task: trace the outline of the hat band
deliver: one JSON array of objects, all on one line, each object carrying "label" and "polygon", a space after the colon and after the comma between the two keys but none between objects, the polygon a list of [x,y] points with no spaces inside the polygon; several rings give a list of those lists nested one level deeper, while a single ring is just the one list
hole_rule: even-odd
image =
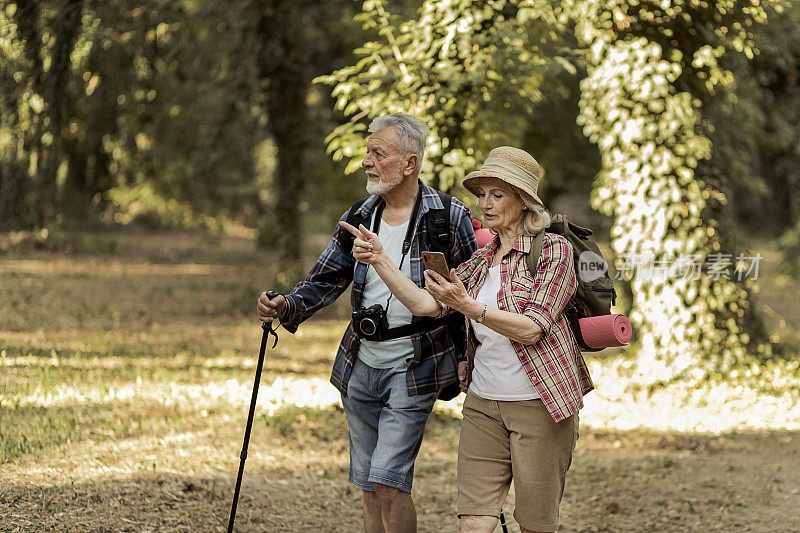
[{"label": "hat band", "polygon": [[538,178],[525,169],[514,163],[505,159],[489,157],[485,161],[480,171],[486,171],[510,175],[520,181],[525,182],[529,182],[532,178],[535,192],[538,187]]}]

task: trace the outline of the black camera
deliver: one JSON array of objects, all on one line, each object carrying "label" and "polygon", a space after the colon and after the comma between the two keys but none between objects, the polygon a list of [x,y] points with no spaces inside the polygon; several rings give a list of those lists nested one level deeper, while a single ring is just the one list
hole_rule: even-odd
[{"label": "black camera", "polygon": [[380,341],[388,328],[388,321],[386,315],[386,310],[379,304],[375,304],[367,308],[362,307],[353,311],[352,316],[352,322],[355,330],[360,338],[372,341]]}]

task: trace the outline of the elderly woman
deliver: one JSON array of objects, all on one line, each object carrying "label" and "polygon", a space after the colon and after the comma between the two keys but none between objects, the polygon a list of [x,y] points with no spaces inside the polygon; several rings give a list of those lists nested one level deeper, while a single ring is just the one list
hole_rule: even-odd
[{"label": "elderly woman", "polygon": [[[430,269],[424,272],[426,287],[422,290],[401,273],[383,251],[379,238],[364,227],[345,226],[355,235],[354,257],[373,266],[398,299],[415,315],[437,316],[454,309],[468,317],[467,360],[459,364],[459,378],[466,393],[458,458],[458,514],[462,532],[493,532],[513,477],[516,497],[514,516],[524,532],[550,532],[558,529],[559,507],[578,432],[578,411],[583,405],[583,396],[593,388],[585,363],[563,311],[577,289],[572,248],[563,236],[543,232],[551,220],[536,192],[542,171],[534,158],[525,151],[505,146],[492,150],[481,169],[466,176],[463,186],[478,197],[479,208],[495,238],[460,266],[450,271],[449,280]],[[528,272],[526,257],[539,234],[542,248],[537,272]]]}]

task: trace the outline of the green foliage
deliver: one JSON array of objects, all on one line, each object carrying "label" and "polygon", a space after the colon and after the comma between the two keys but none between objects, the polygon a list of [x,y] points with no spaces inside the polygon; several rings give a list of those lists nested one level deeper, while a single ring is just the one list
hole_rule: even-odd
[{"label": "green foliage", "polygon": [[258,90],[246,67],[247,34],[230,8],[213,2],[143,3],[121,1],[101,2],[69,2],[63,9],[47,2],[6,3],[2,11],[4,60],[0,66],[0,82],[10,89],[0,103],[4,118],[0,128],[0,204],[6,224],[43,226],[63,217],[85,218],[110,206],[112,215],[121,208],[108,194],[117,185],[154,192],[205,213],[235,215],[255,197],[251,157],[255,139],[249,132],[257,119],[245,96]]},{"label": "green foliage", "polygon": [[343,182],[339,165],[331,165],[322,140],[333,124],[332,106],[322,87],[311,87],[311,78],[343,63],[361,37],[351,18],[352,5],[344,0],[327,2],[268,0],[150,2],[122,0],[56,2],[43,0],[32,2],[3,2],[0,16],[0,228],[33,230],[96,220],[111,224],[142,224],[148,227],[229,227],[232,222],[262,229],[261,242],[275,245],[296,272],[306,228],[327,227],[358,194],[363,184]]},{"label": "green foliage", "polygon": [[328,149],[335,160],[346,160],[348,173],[357,170],[365,151],[364,136],[366,125],[362,120],[390,112],[403,111],[419,117],[431,127],[422,176],[430,183],[444,190],[452,190],[467,172],[473,170],[492,147],[502,144],[520,144],[529,124],[536,120],[531,114],[534,104],[542,102],[544,87],[558,81],[560,72],[575,73],[577,58],[565,32],[569,3],[523,3],[503,0],[447,3],[428,1],[423,3],[417,19],[405,20],[388,12],[386,2],[371,0],[364,3],[358,21],[376,36],[356,51],[356,63],[318,79],[332,86],[337,108],[352,119],[336,128],[328,138]]},{"label": "green foliage", "polygon": [[157,192],[152,181],[143,181],[139,184],[134,186],[122,185],[108,191],[108,196],[111,206],[109,216],[113,212],[114,221],[125,224],[135,221],[146,227],[154,228],[165,227],[187,227],[192,225],[194,216],[189,206],[173,198],[165,197]]},{"label": "green foliage", "polygon": [[[127,187],[127,197],[141,190],[145,204],[155,195],[184,204],[180,209],[187,212],[189,206],[196,213],[235,215],[254,201],[257,191],[253,178],[252,157],[257,139],[251,133],[258,119],[247,97],[257,92],[256,80],[248,74],[247,55],[252,37],[230,8],[211,2],[191,2],[151,7],[143,5],[133,9],[127,18],[121,5],[102,4],[98,13],[98,35],[93,42],[93,52],[85,74],[87,96],[79,100],[87,121],[85,132],[92,139],[88,149],[99,149],[108,154],[108,171],[112,183],[100,188],[100,206],[110,205],[112,216],[120,206],[108,192],[114,186]],[[89,96],[95,75],[100,80]],[[166,212],[175,212],[175,207],[165,207]],[[107,133],[103,134],[102,122],[106,122]]]}]

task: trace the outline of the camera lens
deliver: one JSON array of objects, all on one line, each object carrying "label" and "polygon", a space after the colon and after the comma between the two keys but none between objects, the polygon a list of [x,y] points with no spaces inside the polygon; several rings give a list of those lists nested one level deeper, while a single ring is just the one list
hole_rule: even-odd
[{"label": "camera lens", "polygon": [[370,318],[365,318],[361,320],[359,326],[361,331],[364,335],[369,336],[374,335],[377,330],[377,325],[375,321]]}]

